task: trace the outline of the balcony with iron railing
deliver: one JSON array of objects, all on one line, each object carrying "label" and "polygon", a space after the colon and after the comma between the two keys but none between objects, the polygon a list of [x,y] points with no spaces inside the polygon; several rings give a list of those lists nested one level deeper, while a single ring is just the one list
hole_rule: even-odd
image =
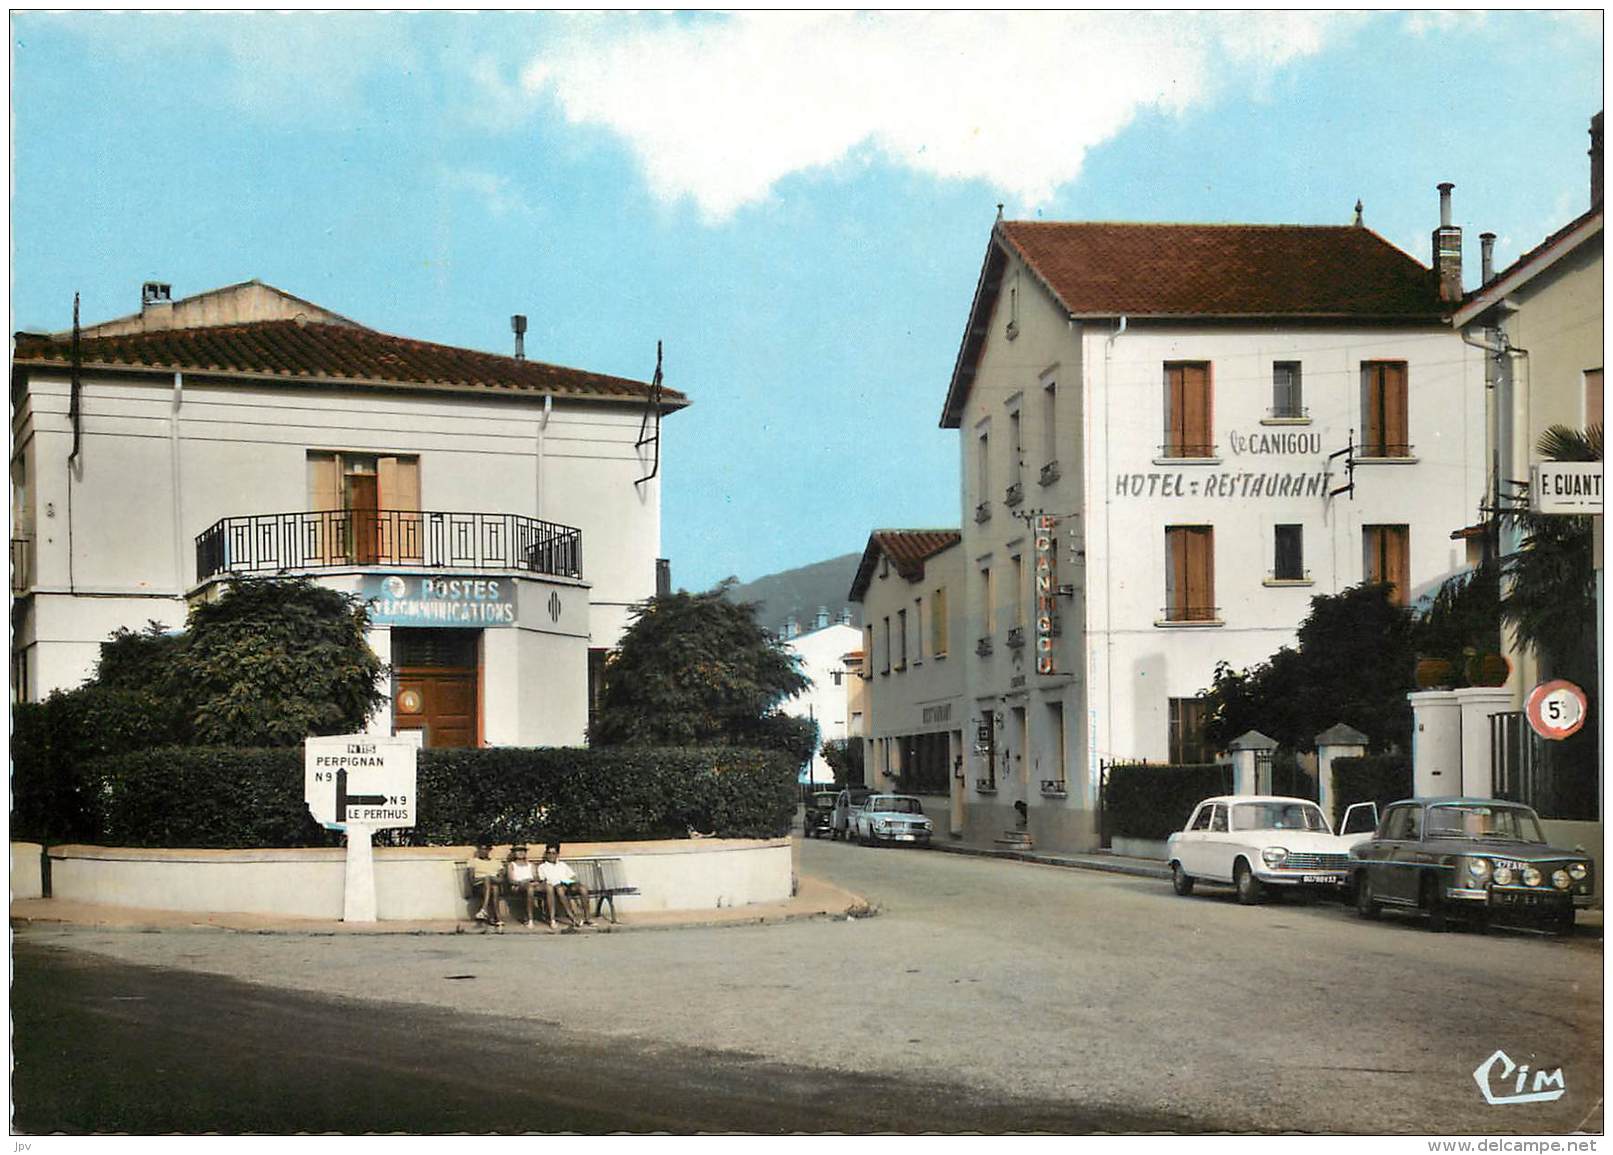
[{"label": "balcony with iron railing", "polygon": [[558,577],[581,579],[581,533],[577,528],[514,514],[426,511],[327,510],[239,516],[222,519],[195,538],[197,578],[200,582],[222,573],[255,573],[377,566],[395,568],[513,570]]}]

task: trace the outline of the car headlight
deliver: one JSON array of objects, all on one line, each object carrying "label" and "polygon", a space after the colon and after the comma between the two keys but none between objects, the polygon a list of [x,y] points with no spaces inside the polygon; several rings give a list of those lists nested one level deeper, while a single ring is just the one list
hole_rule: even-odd
[{"label": "car headlight", "polygon": [[1494,868],[1494,881],[1497,885],[1504,886],[1510,885],[1513,881],[1514,875],[1512,869],[1504,866]]},{"label": "car headlight", "polygon": [[1567,870],[1563,869],[1558,869],[1552,874],[1551,879],[1552,883],[1557,889],[1566,890],[1570,888],[1571,884],[1571,879]]},{"label": "car headlight", "polygon": [[1477,880],[1481,882],[1490,874],[1491,865],[1488,859],[1480,858],[1468,859],[1467,870]]},{"label": "car headlight", "polygon": [[879,819],[874,822],[875,829],[884,830],[888,828],[888,821],[881,819]]},{"label": "car headlight", "polygon": [[1286,860],[1289,853],[1286,848],[1278,847],[1271,847],[1262,850],[1262,857],[1267,866],[1274,867],[1280,867]]},{"label": "car headlight", "polygon": [[1527,886],[1538,886],[1542,884],[1544,876],[1538,867],[1530,865],[1524,868],[1522,874],[1522,879]]},{"label": "car headlight", "polygon": [[1588,871],[1586,865],[1580,862],[1574,862],[1568,868],[1568,872],[1571,878],[1576,881],[1580,881],[1586,878]]}]

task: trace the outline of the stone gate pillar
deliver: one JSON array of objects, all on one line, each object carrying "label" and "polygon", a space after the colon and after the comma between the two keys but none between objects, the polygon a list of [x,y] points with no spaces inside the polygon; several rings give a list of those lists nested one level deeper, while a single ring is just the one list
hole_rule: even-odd
[{"label": "stone gate pillar", "polygon": [[1320,806],[1330,821],[1334,820],[1333,764],[1336,759],[1361,757],[1365,755],[1368,742],[1367,736],[1343,723],[1338,723],[1316,736],[1318,800]]},{"label": "stone gate pillar", "polygon": [[1263,752],[1268,755],[1278,747],[1276,740],[1252,729],[1229,743],[1228,750],[1232,756],[1234,772],[1233,793],[1238,794],[1263,794],[1271,792],[1271,765],[1269,757],[1263,760],[1257,756]]}]

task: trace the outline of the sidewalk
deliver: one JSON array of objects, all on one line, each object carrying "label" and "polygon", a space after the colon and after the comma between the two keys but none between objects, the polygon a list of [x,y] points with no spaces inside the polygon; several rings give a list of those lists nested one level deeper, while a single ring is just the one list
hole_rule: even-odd
[{"label": "sidewalk", "polygon": [[971,840],[939,834],[931,841],[931,848],[942,852],[999,858],[1055,866],[1102,871],[1167,880],[1172,876],[1169,867],[1162,861],[1115,854],[1108,851],[1098,851],[1079,854],[1047,852],[1035,849],[1019,850],[1000,846],[988,840]]},{"label": "sidewalk", "polygon": [[[128,931],[214,931],[260,934],[347,935],[441,935],[490,933],[485,925],[471,920],[392,921],[361,923],[246,913],[214,912],[182,912],[129,908],[43,898],[12,901],[9,918],[13,929],[58,924]],[[810,876],[799,877],[797,895],[784,902],[707,910],[627,913],[614,925],[603,915],[587,934],[675,928],[776,923],[804,919],[860,916],[870,910],[866,898]],[[509,919],[498,934],[556,934],[541,924],[529,929]]]}]

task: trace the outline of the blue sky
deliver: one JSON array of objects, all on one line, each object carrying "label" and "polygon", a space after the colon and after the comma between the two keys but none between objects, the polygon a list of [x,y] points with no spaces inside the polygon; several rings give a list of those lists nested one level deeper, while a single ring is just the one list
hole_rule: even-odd
[{"label": "blue sky", "polygon": [[1014,218],[1344,223],[1360,197],[1368,225],[1427,264],[1440,180],[1453,181],[1470,288],[1478,270],[1478,233],[1495,231],[1500,266],[1588,207],[1588,119],[1603,103],[1600,13],[1308,13],[725,15],[28,13],[11,16],[11,328],[65,329],[77,290],[87,323],[135,311],[142,280],[169,280],[177,297],[256,277],[389,333],[506,352],[510,313],[529,315],[528,357],[647,380],[664,339],[667,381],[695,402],[664,425],[663,546],[678,586],[702,588],[861,550],[872,527],[957,525],[957,436],[937,423],[997,202]]}]

